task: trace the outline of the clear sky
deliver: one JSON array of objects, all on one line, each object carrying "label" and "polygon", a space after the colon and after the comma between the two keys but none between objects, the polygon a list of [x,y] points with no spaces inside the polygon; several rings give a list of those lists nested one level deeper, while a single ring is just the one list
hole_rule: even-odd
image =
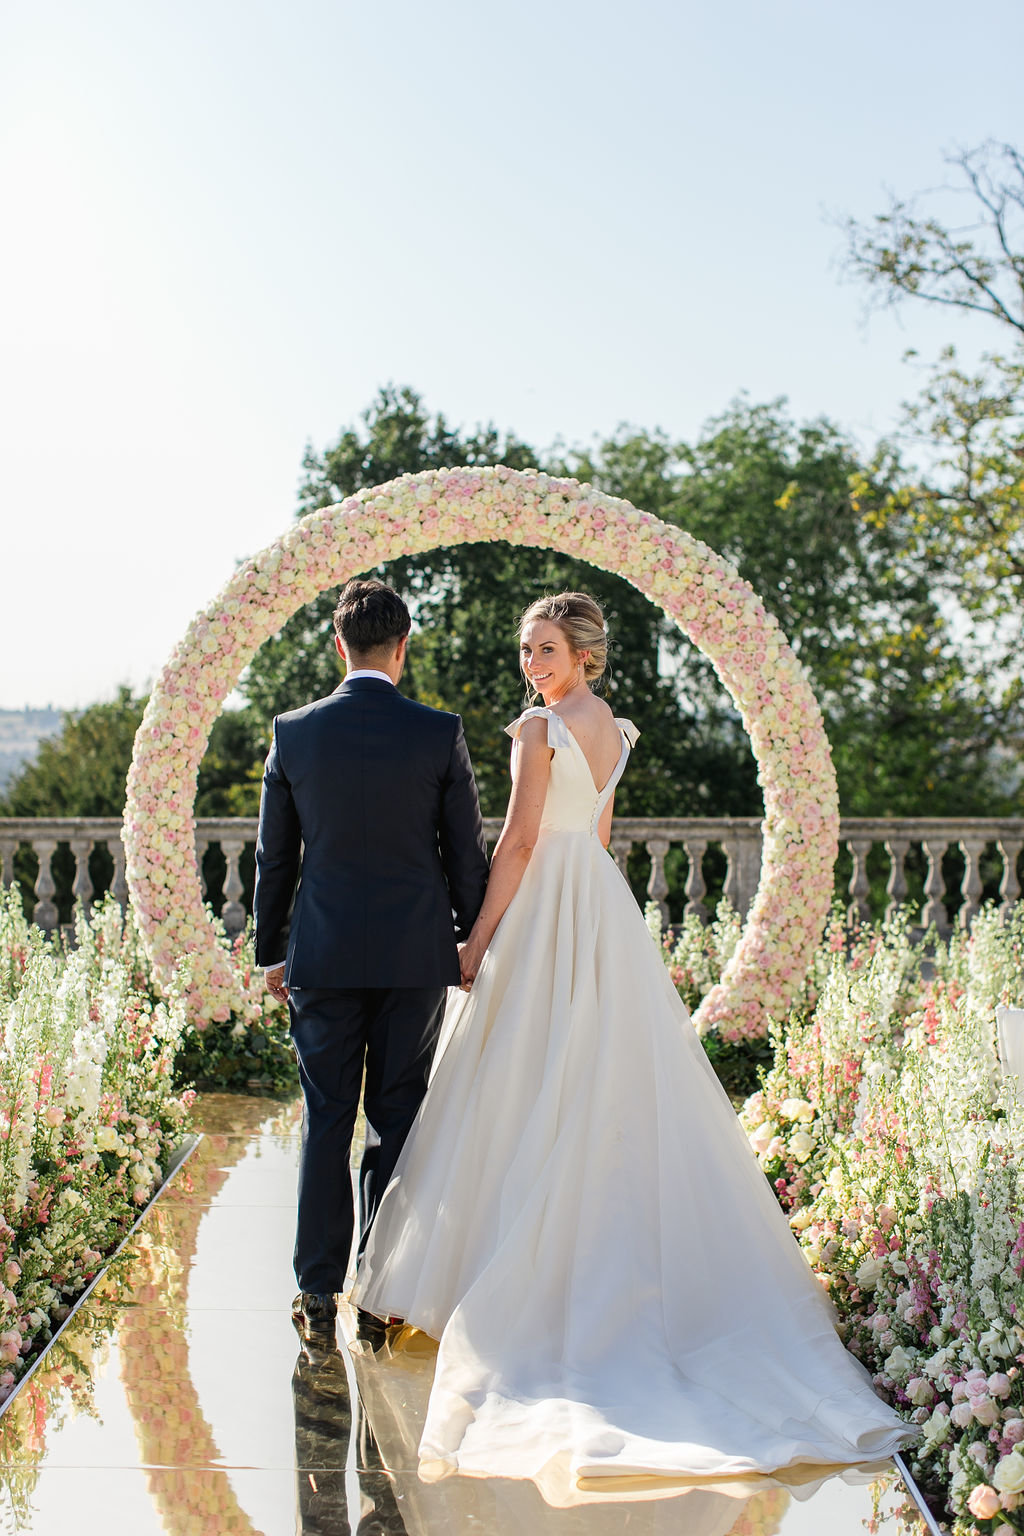
[{"label": "clear sky", "polygon": [[368,405],[381,383],[409,383],[462,427],[490,420],[537,444],[586,441],[627,421],[690,438],[741,389],[757,401],[787,395],[797,416],[830,415],[866,445],[890,428],[914,381],[900,359],[910,345],[931,356],[947,338],[971,348],[985,337],[954,315],[864,316],[864,295],[836,271],[841,242],[828,214],[879,212],[890,188],[904,194],[942,181],[942,152],[994,138],[1024,141],[1024,9],[1018,0],[892,0],[695,3],[691,0],[519,0],[515,6],[479,0],[50,0],[46,6],[7,7],[0,25],[0,463],[4,638],[0,645],[0,707],[79,706],[152,679],[196,609],[213,597],[239,558],[273,539],[291,520],[304,443],[325,446]]}]

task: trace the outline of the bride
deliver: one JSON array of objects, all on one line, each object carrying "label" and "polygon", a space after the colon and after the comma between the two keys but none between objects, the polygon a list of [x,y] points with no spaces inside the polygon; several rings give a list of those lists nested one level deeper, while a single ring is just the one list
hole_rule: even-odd
[{"label": "bride", "polygon": [[614,791],[639,733],[590,691],[605,669],[606,639],[601,609],[585,594],[565,593],[533,603],[520,624],[522,671],[545,702],[511,723],[513,787],[482,910],[462,953],[463,991],[452,992],[428,1093],[371,1230],[351,1299],[380,1318],[398,1315],[439,1342],[420,1451],[421,1475],[470,1474],[535,1478],[557,1457],[578,1478],[636,1475],[721,1477],[809,1464],[855,1463],[888,1456],[917,1433],[877,1398],[865,1369],[841,1346],[828,1301],[803,1258],[693,1029],[626,883],[607,852]]}]

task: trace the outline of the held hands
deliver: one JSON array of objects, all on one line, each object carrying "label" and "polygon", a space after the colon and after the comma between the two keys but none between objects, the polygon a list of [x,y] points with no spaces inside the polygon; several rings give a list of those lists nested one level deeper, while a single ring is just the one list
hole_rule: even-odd
[{"label": "held hands", "polygon": [[285,967],[283,964],[273,969],[265,971],[265,982],[268,989],[279,1002],[287,1002],[289,995],[289,989],[284,983],[284,975]]},{"label": "held hands", "polygon": [[467,992],[470,990],[477,973],[482,956],[472,937],[464,943],[458,945],[461,978],[460,989]]}]

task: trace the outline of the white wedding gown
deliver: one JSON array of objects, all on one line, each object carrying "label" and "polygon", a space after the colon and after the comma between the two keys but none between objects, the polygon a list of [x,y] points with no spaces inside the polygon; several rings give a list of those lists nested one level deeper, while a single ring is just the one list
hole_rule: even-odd
[{"label": "white wedding gown", "polygon": [[539,839],[519,889],[502,919],[471,990],[451,994],[430,1087],[377,1216],[351,1299],[377,1316],[399,1316],[440,1342],[419,1455],[423,1477],[459,1473],[536,1478],[556,1458],[578,1478],[638,1475],[717,1477],[812,1464],[865,1462],[887,1456],[917,1434],[876,1397],[865,1369],[847,1353],[834,1330],[830,1304],[800,1252],[678,997],[628,886],[596,835],[599,816],[624,768],[636,729],[622,719],[620,763],[600,794],[579,744],[553,710],[532,708],[507,729],[516,738],[525,719],[543,715],[554,754]]}]

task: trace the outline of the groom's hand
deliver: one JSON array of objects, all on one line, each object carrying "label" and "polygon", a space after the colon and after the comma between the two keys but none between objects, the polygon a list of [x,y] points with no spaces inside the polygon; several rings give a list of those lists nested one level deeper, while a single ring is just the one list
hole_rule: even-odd
[{"label": "groom's hand", "polygon": [[284,983],[284,977],[285,965],[280,966],[265,972],[265,980],[267,988],[276,999],[281,1002],[287,1002],[289,995],[289,989]]}]

